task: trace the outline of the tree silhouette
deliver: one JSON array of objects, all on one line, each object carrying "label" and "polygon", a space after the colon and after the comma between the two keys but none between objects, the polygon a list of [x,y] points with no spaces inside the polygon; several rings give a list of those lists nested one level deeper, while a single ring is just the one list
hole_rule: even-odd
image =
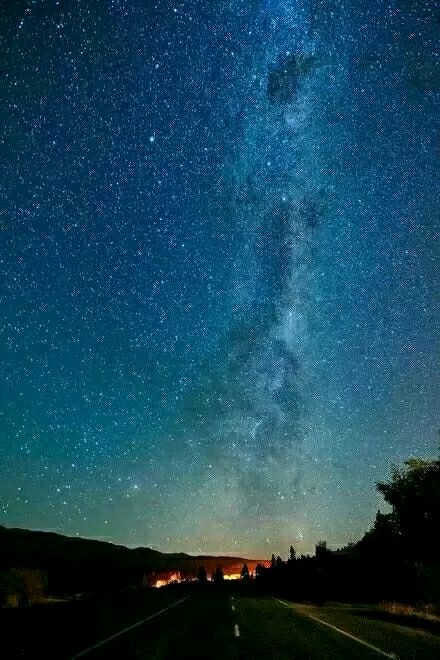
[{"label": "tree silhouette", "polygon": [[[377,489],[393,509],[387,520],[388,526],[401,541],[404,554],[411,558],[438,558],[438,547],[434,540],[440,528],[440,460],[426,460],[413,458],[405,461],[405,467],[401,469],[394,468],[390,482],[377,482]],[[380,522],[385,523],[383,518]]]},{"label": "tree silhouette", "polygon": [[258,564],[256,571],[255,587],[259,591],[299,601],[310,601],[319,604],[326,600],[374,603],[382,601],[416,604],[437,602],[440,591],[440,552],[437,538],[440,527],[440,459],[433,460],[409,459],[402,468],[395,468],[389,480],[375,485],[391,508],[389,513],[377,512],[373,527],[365,534],[361,540],[334,551],[330,551],[325,540],[318,541],[314,557],[301,555],[298,559],[294,548],[290,546],[289,559],[284,563],[279,556],[272,555],[270,569]]},{"label": "tree silhouette", "polygon": [[219,583],[223,582],[224,578],[224,575],[220,565],[217,565],[215,572],[213,575],[213,579],[215,583]]},{"label": "tree silhouette", "polygon": [[250,578],[249,570],[247,564],[245,563],[242,568],[241,571],[241,577],[243,580],[244,581],[248,581]]},{"label": "tree silhouette", "polygon": [[[368,531],[356,546],[352,545],[351,549],[356,550],[356,547],[364,553],[370,555],[370,557],[379,557],[400,556],[400,550],[399,545],[400,537],[395,522],[394,517],[390,514],[384,514],[377,510],[375,521],[371,530]],[[350,549],[348,545],[346,549]]]},{"label": "tree silhouette", "polygon": [[200,583],[206,583],[207,581],[207,573],[205,568],[202,564],[199,569],[197,578]]},{"label": "tree silhouette", "polygon": [[330,551],[327,547],[327,543],[325,540],[321,540],[316,544],[315,549],[315,555],[318,560],[326,557]]}]

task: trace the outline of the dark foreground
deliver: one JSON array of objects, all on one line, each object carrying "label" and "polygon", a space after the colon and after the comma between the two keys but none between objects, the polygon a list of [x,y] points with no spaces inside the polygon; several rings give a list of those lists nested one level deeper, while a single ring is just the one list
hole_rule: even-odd
[{"label": "dark foreground", "polygon": [[346,658],[364,659],[381,657],[431,659],[440,658],[440,634],[372,618],[368,609],[339,605],[313,606],[288,603],[241,589],[241,585],[176,586],[163,589],[127,592],[66,604],[42,606],[26,610],[0,610],[1,656],[5,658],[84,658],[94,660],[109,658],[132,658],[168,659],[184,658],[303,659],[342,660]]}]

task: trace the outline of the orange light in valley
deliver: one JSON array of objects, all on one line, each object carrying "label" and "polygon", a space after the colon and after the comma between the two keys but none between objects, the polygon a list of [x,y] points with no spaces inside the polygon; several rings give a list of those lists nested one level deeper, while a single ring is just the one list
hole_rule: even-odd
[{"label": "orange light in valley", "polygon": [[164,578],[157,580],[154,585],[157,588],[159,588],[167,585],[174,582],[182,582],[180,572],[176,572]]},{"label": "orange light in valley", "polygon": [[207,580],[211,581],[213,572],[219,564],[225,580],[240,580],[243,563],[247,564],[250,576],[254,578],[257,565],[260,564],[266,567],[270,567],[270,560],[239,559],[241,561],[231,561],[230,558],[218,558],[216,556],[203,558],[195,558],[190,570],[186,569],[182,575],[180,570],[166,571],[162,571],[154,574],[151,582],[152,586],[159,588],[167,585],[171,583],[177,583],[185,581],[194,582],[198,581],[197,574],[201,566],[205,568],[207,575]]}]

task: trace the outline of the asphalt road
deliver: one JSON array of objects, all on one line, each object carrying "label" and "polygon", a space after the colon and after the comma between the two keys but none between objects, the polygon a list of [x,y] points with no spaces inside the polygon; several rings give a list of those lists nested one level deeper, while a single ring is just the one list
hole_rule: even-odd
[{"label": "asphalt road", "polygon": [[238,624],[241,632],[239,651],[239,657],[248,658],[261,658],[339,660],[354,658],[358,660],[373,658],[428,659],[440,658],[440,637],[429,632],[373,619],[367,615],[368,610],[353,608],[349,606],[323,606],[317,607],[294,604],[265,598],[244,598],[235,599]]},{"label": "asphalt road", "polygon": [[[69,618],[62,628],[60,618],[57,636],[54,627],[42,631],[43,647],[35,637],[16,654],[7,654],[1,657],[84,658],[88,660],[119,658],[126,660],[145,658],[163,660],[190,658],[249,660],[256,659],[312,659],[333,660],[379,658],[422,659],[440,658],[440,636],[431,632],[374,619],[367,608],[338,605],[314,606],[289,603],[269,597],[261,597],[230,586],[217,588],[212,585],[204,587],[184,587],[151,591],[147,593],[96,601],[93,606],[96,611],[92,619],[92,604],[88,605],[89,610]],[[96,621],[102,621],[102,626],[96,630]],[[30,638],[23,629],[22,639]]]},{"label": "asphalt road", "polygon": [[367,610],[345,606],[327,606],[317,607],[288,603],[268,597],[246,596],[236,592],[208,587],[203,591],[194,590],[185,600],[168,609],[153,620],[151,619],[84,656],[94,660],[116,657],[169,659],[173,658],[256,659],[296,659],[343,660],[348,657],[360,660],[375,658],[425,659],[440,658],[440,637],[428,632],[372,619],[367,614]]}]

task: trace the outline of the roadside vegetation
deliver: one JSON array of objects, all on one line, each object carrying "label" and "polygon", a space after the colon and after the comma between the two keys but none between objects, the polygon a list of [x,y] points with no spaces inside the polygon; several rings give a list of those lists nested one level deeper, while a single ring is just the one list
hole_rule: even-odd
[{"label": "roadside vegetation", "polygon": [[292,546],[288,560],[273,556],[270,568],[258,566],[256,572],[256,584],[262,592],[270,593],[294,600],[321,603],[325,601],[334,601],[358,603],[388,603],[381,608],[391,613],[408,616],[437,616],[440,606],[440,555],[438,537],[440,526],[440,460],[409,459],[402,468],[393,469],[389,482],[379,482],[376,486],[391,509],[389,513],[378,511],[373,526],[360,541],[335,551],[330,550],[324,540],[317,544],[314,556],[297,556]]}]

